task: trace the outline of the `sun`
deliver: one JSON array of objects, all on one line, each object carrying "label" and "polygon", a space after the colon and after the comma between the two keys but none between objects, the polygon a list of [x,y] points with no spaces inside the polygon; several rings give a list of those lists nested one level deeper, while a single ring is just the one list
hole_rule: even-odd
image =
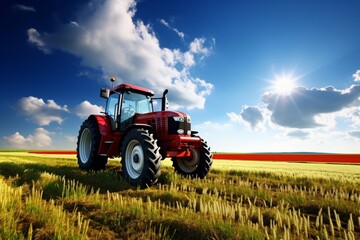
[{"label": "sun", "polygon": [[289,95],[294,91],[297,86],[296,81],[298,80],[291,75],[293,74],[282,74],[280,75],[276,75],[275,79],[276,80],[272,81],[272,85],[271,89],[275,92],[281,95]]}]

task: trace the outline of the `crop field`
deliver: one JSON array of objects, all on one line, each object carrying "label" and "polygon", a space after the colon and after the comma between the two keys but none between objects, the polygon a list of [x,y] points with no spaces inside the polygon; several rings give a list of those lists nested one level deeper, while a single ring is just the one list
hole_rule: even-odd
[{"label": "crop field", "polygon": [[147,189],[141,189],[131,186],[120,177],[120,166],[119,159],[110,160],[105,171],[89,172],[79,171],[75,155],[53,154],[32,154],[25,152],[15,152],[1,151],[0,159],[0,239],[197,239],[360,239],[360,164],[342,164],[254,161],[214,160],[212,171],[205,179],[186,179],[174,173],[169,159],[162,162],[162,173],[157,185]]}]

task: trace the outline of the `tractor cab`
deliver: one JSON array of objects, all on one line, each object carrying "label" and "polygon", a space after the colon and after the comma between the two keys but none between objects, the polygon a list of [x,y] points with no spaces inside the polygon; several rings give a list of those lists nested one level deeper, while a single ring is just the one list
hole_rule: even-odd
[{"label": "tractor cab", "polygon": [[[132,124],[135,114],[143,114],[150,113],[154,111],[153,100],[158,98],[152,98],[153,94],[154,95],[153,91],[140,87],[128,84],[120,84],[112,90],[102,88],[100,92],[100,96],[107,99],[105,113],[109,118],[111,125],[112,130],[115,131],[117,130],[124,131]],[[163,102],[167,103],[166,96],[167,90],[163,97]]]}]

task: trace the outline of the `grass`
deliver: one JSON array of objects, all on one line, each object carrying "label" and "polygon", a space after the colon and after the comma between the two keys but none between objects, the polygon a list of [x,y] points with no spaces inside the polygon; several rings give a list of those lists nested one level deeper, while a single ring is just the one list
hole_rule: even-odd
[{"label": "grass", "polygon": [[205,179],[186,179],[174,173],[169,160],[163,161],[162,174],[157,185],[143,190],[130,186],[120,176],[120,168],[119,159],[110,160],[105,171],[97,172],[83,172],[79,170],[74,156],[55,155],[37,155],[24,152],[0,152],[0,239],[360,239],[360,165],[352,165],[234,161],[214,161],[213,169]]}]

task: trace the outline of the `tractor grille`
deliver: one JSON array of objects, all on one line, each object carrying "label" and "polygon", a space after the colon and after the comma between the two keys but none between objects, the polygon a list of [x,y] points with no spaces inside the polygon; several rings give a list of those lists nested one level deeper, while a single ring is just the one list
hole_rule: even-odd
[{"label": "tractor grille", "polygon": [[156,121],[156,132],[159,134],[166,134],[166,118],[164,117],[160,118],[157,118]]}]

